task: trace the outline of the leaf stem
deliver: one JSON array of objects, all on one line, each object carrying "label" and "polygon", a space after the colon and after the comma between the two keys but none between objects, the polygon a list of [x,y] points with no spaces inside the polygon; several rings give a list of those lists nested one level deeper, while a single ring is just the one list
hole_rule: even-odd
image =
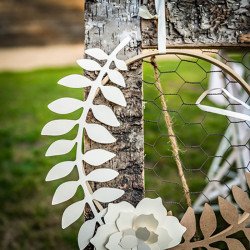
[{"label": "leaf stem", "polygon": [[96,93],[98,89],[102,84],[102,80],[107,73],[112,62],[116,55],[127,43],[127,41],[126,41],[117,46],[117,47],[109,56],[106,63],[105,64],[100,71],[99,74],[95,80],[94,80],[87,98],[85,102],[85,106],[83,110],[82,114],[78,121],[79,126],[78,131],[76,138],[77,145],[76,156],[77,167],[79,175],[79,180],[81,184],[85,194],[86,199],[94,215],[98,220],[99,224],[102,225],[103,221],[99,218],[97,209],[92,199],[92,193],[90,187],[88,183],[85,179],[86,174],[83,165],[82,160],[83,132],[86,122],[87,116],[89,111],[93,105],[93,103]]}]

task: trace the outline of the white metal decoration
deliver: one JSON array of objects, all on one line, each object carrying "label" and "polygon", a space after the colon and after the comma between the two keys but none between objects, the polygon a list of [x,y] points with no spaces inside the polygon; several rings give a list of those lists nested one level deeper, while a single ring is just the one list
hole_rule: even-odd
[{"label": "white metal decoration", "polygon": [[106,74],[113,83],[119,86],[125,87],[125,82],[121,73],[116,70],[110,69],[111,63],[115,63],[118,70],[127,70],[127,66],[125,62],[117,58],[117,53],[123,49],[129,42],[131,38],[125,38],[110,55],[97,48],[85,50],[85,53],[97,60],[105,60],[106,62],[103,67],[96,60],[84,59],[76,61],[80,66],[87,71],[98,71],[99,73],[96,79],[92,80],[80,75],[69,75],[60,80],[58,84],[71,88],[81,88],[90,87],[90,91],[86,100],[84,101],[68,97],[61,98],[48,105],[49,109],[54,112],[60,114],[68,114],[80,109],[82,109],[82,114],[78,120],[61,119],[52,121],[46,124],[42,131],[42,135],[56,136],[63,135],[69,132],[76,126],[78,126],[78,131],[76,137],[71,140],[60,139],[51,144],[46,153],[47,156],[63,155],[69,153],[76,145],[76,156],[74,161],[65,161],[57,164],[50,170],[45,181],[50,181],[62,178],[70,174],[76,166],[78,171],[79,179],[72,181],[68,181],[60,185],[55,192],[52,203],[54,205],[64,202],[72,198],[76,193],[79,187],[84,190],[84,199],[74,203],[65,209],[62,218],[62,227],[66,228],[82,216],[84,210],[85,204],[89,205],[94,215],[94,218],[85,222],[80,229],[78,237],[79,248],[84,249],[88,244],[93,235],[97,223],[101,226],[103,223],[102,218],[106,210],[100,210],[96,208],[95,201],[102,202],[111,202],[121,197],[125,191],[115,188],[99,188],[93,193],[88,184],[88,181],[101,182],[107,182],[117,177],[118,172],[114,170],[106,168],[99,168],[86,175],[82,162],[83,161],[93,166],[99,166],[115,157],[117,155],[104,149],[94,149],[83,153],[82,143],[84,130],[90,139],[98,143],[105,144],[114,143],[116,140],[110,132],[103,125],[86,122],[87,116],[90,110],[98,121],[109,126],[116,127],[120,125],[113,110],[106,105],[97,105],[93,104],[94,99],[98,90],[100,90],[104,97],[109,101],[122,106],[126,107],[126,101],[122,92],[118,87],[112,86],[103,86],[102,81]]},{"label": "white metal decoration", "polygon": [[[245,189],[246,189],[246,184],[244,172],[248,171],[246,167],[248,166],[250,159],[249,150],[246,146],[242,148],[234,147],[228,156],[225,155],[230,145],[245,145],[249,138],[250,129],[248,124],[250,120],[250,106],[240,100],[247,100],[248,94],[242,90],[242,87],[238,84],[229,85],[228,87],[229,91],[224,89],[228,78],[231,82],[233,79],[227,75],[223,77],[223,75],[218,67],[212,64],[211,72],[213,72],[209,80],[209,89],[202,94],[202,97],[197,100],[198,106],[206,112],[211,112],[215,111],[215,113],[231,117],[236,121],[245,121],[245,123],[241,122],[235,122],[229,125],[219,145],[215,155],[220,157],[214,158],[209,169],[208,176],[210,181],[202,192],[195,201],[193,207],[197,211],[202,211],[205,202],[215,200],[220,195],[231,200],[230,189],[234,185],[238,185]],[[228,103],[223,94],[240,105],[234,105],[234,110],[228,110],[205,106],[201,106],[200,103],[201,99],[206,96],[214,103],[220,106],[226,106]],[[235,63],[230,63],[230,65],[235,72],[243,78],[244,73],[244,69],[242,66]],[[226,175],[228,179],[225,185],[221,185],[220,182]],[[230,168],[236,163],[236,171],[234,171]],[[214,206],[215,209],[218,209],[218,206]]]}]

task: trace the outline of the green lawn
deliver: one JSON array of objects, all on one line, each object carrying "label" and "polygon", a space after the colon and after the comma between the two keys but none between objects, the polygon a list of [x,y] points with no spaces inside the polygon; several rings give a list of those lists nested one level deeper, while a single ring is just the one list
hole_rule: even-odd
[{"label": "green lawn", "polygon": [[52,101],[63,96],[72,96],[81,98],[79,91],[72,90],[68,94],[68,89],[57,84],[57,81],[64,76],[73,72],[77,73],[81,73],[81,69],[77,68],[65,68],[61,69],[47,69],[30,72],[20,73],[0,73],[0,103],[1,107],[0,118],[1,122],[0,131],[0,140],[1,146],[0,157],[1,161],[0,188],[0,249],[65,249],[76,248],[77,224],[64,231],[60,229],[60,221],[64,206],[50,206],[52,196],[58,183],[54,182],[49,184],[44,181],[48,171],[58,161],[58,157],[45,158],[44,155],[48,146],[54,139],[47,137],[42,137],[40,134],[42,127],[49,121],[58,117],[47,109],[47,105]]},{"label": "green lawn", "polygon": [[[66,205],[50,206],[53,193],[60,182],[45,183],[44,179],[51,166],[58,162],[58,157],[45,158],[44,154],[48,146],[54,139],[40,136],[41,128],[49,121],[59,117],[47,109],[47,105],[55,99],[65,96],[83,98],[80,90],[70,90],[55,83],[66,74],[81,73],[81,69],[73,68],[46,69],[20,73],[0,73],[0,103],[1,107],[0,118],[0,141],[1,145],[0,158],[0,242],[0,249],[76,249],[76,238],[81,222],[76,223],[64,231],[60,227],[61,215]],[[207,170],[221,137],[216,134],[223,134],[227,123],[226,119],[212,114],[205,114],[193,105],[198,97],[207,86],[208,75],[205,71],[209,71],[210,65],[204,62],[200,62],[204,70],[200,69],[194,70],[195,64],[183,61],[181,65],[176,61],[160,61],[161,78],[165,96],[174,124],[175,130],[181,150],[181,155],[190,187],[194,198],[196,192],[202,191],[206,183],[205,179]],[[167,208],[177,213],[182,212],[185,204],[175,164],[171,156],[171,150],[161,109],[158,93],[153,84],[153,74],[151,66],[145,62],[144,68],[145,130],[145,145],[146,187],[148,196],[160,195],[165,199]]]}]

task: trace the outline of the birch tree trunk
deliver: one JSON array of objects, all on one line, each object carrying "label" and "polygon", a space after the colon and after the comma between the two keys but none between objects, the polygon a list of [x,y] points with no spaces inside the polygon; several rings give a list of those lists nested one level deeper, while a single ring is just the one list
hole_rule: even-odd
[{"label": "birch tree trunk", "polygon": [[[121,107],[110,103],[106,101],[101,94],[95,99],[95,104],[106,104],[112,108],[121,124],[118,128],[109,127],[108,129],[113,135],[117,139],[116,143],[108,145],[99,144],[92,141],[85,134],[84,141],[84,151],[96,148],[104,148],[109,151],[116,153],[116,157],[102,166],[111,168],[117,170],[120,174],[115,180],[104,184],[96,183],[90,183],[93,190],[102,186],[107,186],[120,188],[124,190],[126,194],[121,198],[135,205],[144,197],[144,177],[143,168],[144,154],[143,150],[144,146],[143,135],[142,96],[142,77],[141,62],[137,62],[130,66],[128,71],[123,73],[127,87],[122,89],[127,102],[127,107]],[[136,55],[140,50],[140,43],[139,20],[137,16],[139,4],[137,0],[117,0],[105,1],[99,0],[97,1],[87,1],[85,8],[85,42],[86,48],[97,47],[101,48],[107,53],[112,52],[122,39],[129,35],[133,38],[128,48],[121,52],[118,57],[124,59]],[[87,209],[85,213],[86,220],[92,217],[91,212]],[[87,172],[92,171],[93,167],[89,165],[85,165]],[[93,116],[90,116],[88,121],[94,121]],[[90,76],[95,78],[95,74]]]}]

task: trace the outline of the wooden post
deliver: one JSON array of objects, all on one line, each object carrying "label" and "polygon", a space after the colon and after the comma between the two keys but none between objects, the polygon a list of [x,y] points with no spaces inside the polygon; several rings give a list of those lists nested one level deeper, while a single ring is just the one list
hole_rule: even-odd
[{"label": "wooden post", "polygon": [[[244,47],[249,46],[249,39],[246,38],[249,36],[249,2],[244,0],[218,0],[214,1],[210,0],[184,0],[180,1],[172,0],[166,0],[166,22],[167,44],[168,48],[207,48]],[[142,48],[157,48],[157,21],[153,20],[142,20]],[[155,0],[143,0],[143,4],[147,5],[151,14],[155,14]]]},{"label": "wooden post", "polygon": [[[144,197],[144,183],[143,172],[144,152],[142,102],[142,77],[141,62],[135,62],[129,67],[129,71],[123,73],[126,83],[126,87],[122,90],[128,103],[126,108],[110,104],[100,95],[95,99],[95,103],[99,103],[106,104],[113,107],[121,126],[117,128],[109,128],[113,135],[117,140],[117,142],[109,145],[100,145],[90,141],[86,134],[84,138],[84,150],[86,151],[95,148],[104,148],[117,154],[115,158],[108,162],[105,166],[119,171],[120,175],[113,181],[104,184],[96,183],[91,183],[93,190],[102,186],[107,186],[120,188],[124,190],[126,194],[121,198],[135,205]],[[114,0],[106,1],[99,0],[95,1],[86,1],[85,12],[85,42],[86,48],[92,48],[97,47],[102,49],[107,53],[111,53],[115,47],[119,44],[120,40],[129,35],[133,38],[128,48],[121,52],[118,57],[125,59],[137,54],[140,50],[140,33],[139,18],[137,17],[138,9],[138,0]],[[86,209],[85,217],[88,219],[93,215]],[[87,172],[93,170],[92,166],[86,165]],[[88,117],[89,121],[95,119],[92,117]],[[95,75],[90,76],[95,78]]]}]

